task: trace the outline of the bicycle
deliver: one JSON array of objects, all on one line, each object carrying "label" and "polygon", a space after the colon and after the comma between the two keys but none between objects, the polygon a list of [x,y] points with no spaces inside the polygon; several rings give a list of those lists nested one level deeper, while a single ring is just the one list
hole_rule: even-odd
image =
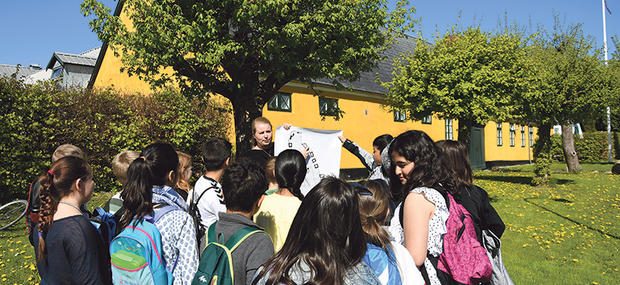
[{"label": "bicycle", "polygon": [[18,222],[22,218],[23,218],[26,212],[27,208],[27,200],[16,200],[0,206],[0,230],[6,229]]}]

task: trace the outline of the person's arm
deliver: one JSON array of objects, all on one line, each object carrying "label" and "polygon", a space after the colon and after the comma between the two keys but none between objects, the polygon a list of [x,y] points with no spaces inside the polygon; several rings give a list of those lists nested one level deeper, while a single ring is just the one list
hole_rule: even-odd
[{"label": "person's arm", "polygon": [[373,167],[374,159],[371,153],[363,149],[357,144],[348,139],[347,140],[344,136],[340,135],[339,138],[343,144],[343,147],[356,156],[369,171],[372,171]]},{"label": "person's arm", "polygon": [[426,199],[424,195],[420,193],[410,193],[405,200],[403,221],[403,225],[405,240],[405,246],[413,258],[416,266],[420,267],[423,263],[427,255],[427,248],[429,228],[429,221],[432,217],[435,206],[433,203]]},{"label": "person's arm", "polygon": [[482,211],[480,216],[482,229],[487,229],[491,231],[500,239],[505,229],[505,225],[501,218],[494,208],[490,203],[490,200],[486,191],[479,187],[475,186],[479,190],[482,197],[481,206],[482,204]]}]

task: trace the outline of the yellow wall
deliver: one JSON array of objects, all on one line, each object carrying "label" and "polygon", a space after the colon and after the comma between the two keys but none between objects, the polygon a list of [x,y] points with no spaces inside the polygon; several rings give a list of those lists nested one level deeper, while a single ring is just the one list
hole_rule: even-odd
[{"label": "yellow wall", "polygon": [[[519,160],[524,161],[534,157],[531,156],[532,150],[528,147],[529,133],[529,127],[526,125],[525,132],[525,146],[522,148],[521,131],[521,125],[515,123],[515,133],[514,146],[510,146],[510,123],[506,122],[501,123],[502,125],[502,146],[497,145],[497,122],[488,122],[484,128],[485,144],[485,161],[517,161]],[[536,135],[537,129],[533,127],[534,142],[536,139]],[[530,152],[530,156],[528,156],[528,151]]]},{"label": "yellow wall", "polygon": [[[432,118],[432,125],[423,124],[419,121],[394,122],[393,113],[383,108],[379,102],[370,102],[378,99],[362,98],[340,93],[327,91],[321,92],[321,96],[337,98],[339,107],[344,113],[343,117],[336,121],[333,117],[325,117],[323,121],[319,111],[318,97],[301,88],[284,87],[281,91],[291,93],[291,112],[275,111],[269,111],[266,106],[263,110],[263,115],[269,119],[275,127],[287,123],[300,127],[335,130],[343,130],[345,137],[357,143],[365,150],[372,152],[372,142],[375,137],[386,133],[395,136],[407,130],[414,129],[425,131],[433,140],[440,140],[445,139],[445,122],[436,117]],[[341,158],[341,168],[363,168],[359,159],[343,148]],[[456,121],[453,125],[453,132],[456,140]]]}]

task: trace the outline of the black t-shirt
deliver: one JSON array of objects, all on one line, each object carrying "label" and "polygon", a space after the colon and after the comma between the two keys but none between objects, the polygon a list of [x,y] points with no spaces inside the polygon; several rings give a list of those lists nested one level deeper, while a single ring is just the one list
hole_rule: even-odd
[{"label": "black t-shirt", "polygon": [[481,231],[486,229],[491,231],[499,238],[501,237],[505,229],[505,225],[496,210],[491,206],[487,192],[483,189],[474,185],[466,190],[468,191],[463,191],[454,197],[457,203],[461,204],[471,215],[473,220],[478,240],[481,241]]},{"label": "black t-shirt", "polygon": [[254,149],[249,151],[249,152],[242,156],[242,157],[247,158],[251,160],[256,162],[259,165],[263,167],[266,165],[267,160],[269,160],[274,154],[274,143],[270,143],[267,148],[263,149],[257,149],[259,150]]},{"label": "black t-shirt", "polygon": [[[81,215],[77,215],[60,219],[55,221],[45,237],[45,244],[47,255],[42,261],[37,262],[38,269],[43,283],[50,284],[111,284],[112,282],[108,249],[104,247],[104,244],[101,237],[95,228],[85,216]],[[38,248],[38,239],[35,239],[35,252]]]}]

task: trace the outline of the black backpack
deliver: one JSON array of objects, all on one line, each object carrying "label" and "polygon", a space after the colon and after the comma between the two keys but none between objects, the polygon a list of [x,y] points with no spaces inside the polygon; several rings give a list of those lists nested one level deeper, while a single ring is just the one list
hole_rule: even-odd
[{"label": "black backpack", "polygon": [[33,236],[32,232],[37,224],[39,219],[40,203],[39,195],[40,193],[40,184],[38,179],[31,183],[29,188],[28,195],[28,200],[26,212],[27,229],[29,234],[29,238],[30,244],[34,246]]},{"label": "black backpack", "polygon": [[218,187],[211,186],[206,189],[199,195],[197,199],[195,199],[195,191],[196,190],[192,191],[192,195],[190,203],[188,210],[189,213],[192,217],[194,221],[196,233],[196,238],[198,249],[199,254],[202,248],[206,245],[206,235],[205,237],[206,230],[204,226],[201,222],[202,221],[199,209],[198,208],[198,204],[200,200],[208,190]]}]

